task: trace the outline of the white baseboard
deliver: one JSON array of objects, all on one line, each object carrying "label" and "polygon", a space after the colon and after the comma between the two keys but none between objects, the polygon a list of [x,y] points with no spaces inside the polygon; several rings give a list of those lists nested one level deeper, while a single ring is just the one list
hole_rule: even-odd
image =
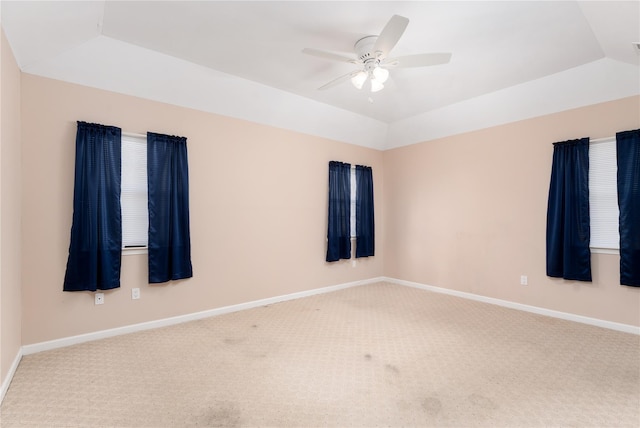
[{"label": "white baseboard", "polygon": [[20,348],[5,378],[0,387],[0,404],[2,404],[4,398],[8,390],[14,375],[22,358],[23,354],[22,349]]},{"label": "white baseboard", "polygon": [[640,327],[582,316],[518,303],[465,292],[438,287],[387,277],[378,277],[369,279],[351,282],[264,299],[163,319],[105,330],[23,346],[20,355],[27,355],[100,339],[151,329],[168,326],[257,307],[286,301],[331,292],[356,286],[369,284],[383,281],[399,285],[407,286],[450,295],[552,317],[568,320],[633,334],[640,335]]},{"label": "white baseboard", "polygon": [[384,281],[382,277],[368,279],[346,283],[279,296],[199,312],[147,322],[105,330],[69,337],[22,346],[22,355],[28,355],[40,352],[64,347],[100,339],[146,330],[178,324],[186,322],[210,317],[272,304],[335,291],[352,287]]},{"label": "white baseboard", "polygon": [[386,277],[382,277],[384,281],[395,284],[412,287],[439,293],[446,294],[496,305],[566,320],[582,323],[632,334],[640,335],[640,327],[619,323],[558,311],[518,303],[474,294],[460,291],[437,287],[409,281]]}]

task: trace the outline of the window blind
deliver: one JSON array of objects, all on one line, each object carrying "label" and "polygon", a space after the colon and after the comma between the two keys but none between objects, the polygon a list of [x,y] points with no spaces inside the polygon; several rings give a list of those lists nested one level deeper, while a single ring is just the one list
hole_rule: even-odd
[{"label": "window blind", "polygon": [[352,166],[350,172],[350,235],[352,238],[356,237],[356,177],[356,173],[355,166]]},{"label": "window blind", "polygon": [[617,197],[617,178],[616,145],[615,137],[591,141],[589,148],[589,193],[591,233],[590,248],[619,249],[619,211]]},{"label": "window blind", "polygon": [[122,134],[121,187],[122,235],[122,242],[123,248],[132,248],[147,247],[148,239],[148,199],[147,176],[147,146],[146,137],[126,135]]}]

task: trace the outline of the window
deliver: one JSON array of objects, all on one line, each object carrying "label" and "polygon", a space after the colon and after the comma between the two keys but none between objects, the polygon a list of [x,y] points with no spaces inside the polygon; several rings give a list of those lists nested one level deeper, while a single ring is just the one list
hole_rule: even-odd
[{"label": "window", "polygon": [[357,191],[356,182],[356,171],[355,166],[351,166],[350,173],[350,238],[355,239],[357,235],[356,232],[356,195]]},{"label": "window", "polygon": [[329,161],[327,241],[327,251],[325,261],[332,262],[352,257],[352,243],[355,239],[356,249],[355,258],[374,256],[374,250],[373,180],[371,167],[356,165],[354,169],[350,164],[337,161]]},{"label": "window", "polygon": [[146,136],[140,136],[129,134],[123,134],[121,142],[121,200],[122,222],[122,249],[146,249],[148,242],[148,206],[147,183],[147,145]]},{"label": "window", "polygon": [[615,137],[590,141],[589,149],[589,195],[591,236],[590,245],[591,249],[619,250],[619,211],[617,197],[617,176],[616,143]]}]

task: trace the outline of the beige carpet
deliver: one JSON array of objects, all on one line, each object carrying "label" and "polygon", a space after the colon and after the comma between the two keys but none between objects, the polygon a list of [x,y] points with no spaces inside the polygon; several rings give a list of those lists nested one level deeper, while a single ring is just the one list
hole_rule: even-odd
[{"label": "beige carpet", "polygon": [[92,342],[24,357],[1,406],[2,427],[104,427],[262,426],[319,427],[431,426],[542,427],[640,427],[640,337],[397,285],[378,283],[253,309],[174,326]]}]

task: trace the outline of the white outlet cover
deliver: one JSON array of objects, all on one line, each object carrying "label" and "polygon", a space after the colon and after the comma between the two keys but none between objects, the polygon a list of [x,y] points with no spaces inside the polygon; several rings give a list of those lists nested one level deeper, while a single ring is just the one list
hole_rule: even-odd
[{"label": "white outlet cover", "polygon": [[104,304],[104,293],[96,293],[95,296],[95,305],[99,305]]}]

